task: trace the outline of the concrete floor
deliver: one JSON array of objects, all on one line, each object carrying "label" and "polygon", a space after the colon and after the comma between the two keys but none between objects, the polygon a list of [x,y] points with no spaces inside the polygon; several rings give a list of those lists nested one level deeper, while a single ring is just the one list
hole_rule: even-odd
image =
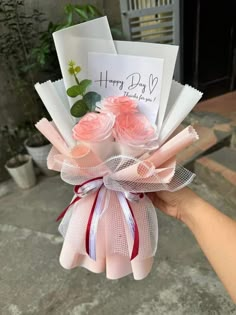
[{"label": "concrete floor", "polygon": [[[55,219],[60,212],[68,203],[72,195],[71,186],[61,182],[60,178],[56,176],[51,178],[42,178],[33,189],[26,191],[20,191],[10,184],[13,192],[0,199],[0,315],[80,315],[84,314],[109,315],[145,315],[158,314],[162,315],[181,314],[218,314],[222,315],[236,314],[236,307],[231,301],[188,229],[179,222],[158,212],[159,226],[159,244],[154,266],[151,273],[144,281],[134,281],[130,276],[117,281],[107,280],[103,274],[93,274],[84,269],[80,268],[69,271],[63,270],[60,266],[58,260],[62,239],[58,234]],[[209,190],[202,182],[195,182],[192,186],[201,196],[230,216],[236,218],[236,211],[219,195]]]}]

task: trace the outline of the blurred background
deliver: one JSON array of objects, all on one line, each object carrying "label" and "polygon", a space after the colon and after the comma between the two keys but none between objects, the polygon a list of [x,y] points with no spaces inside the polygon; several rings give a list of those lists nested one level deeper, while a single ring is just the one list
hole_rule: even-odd
[{"label": "blurred background", "polygon": [[[0,0],[0,188],[0,314],[14,314],[18,315],[37,314],[213,314],[236,314],[235,308],[190,234],[181,224],[159,214],[160,230],[160,248],[152,274],[143,282],[135,282],[128,278],[117,281],[106,281],[104,275],[94,275],[81,269],[67,273],[59,266],[58,257],[62,241],[58,234],[55,219],[60,211],[68,204],[72,195],[71,187],[63,184],[55,173],[46,169],[46,157],[51,147],[45,138],[37,134],[34,124],[42,117],[49,117],[34,89],[34,83],[60,79],[61,75],[52,36],[54,31],[107,14],[114,39],[180,45],[174,79],[182,83],[191,85],[204,93],[203,98],[182,124],[180,130],[191,122],[199,134],[200,140],[178,155],[179,162],[197,174],[197,178],[191,187],[205,199],[232,217],[236,218],[235,208],[236,202],[236,1],[202,0],[99,0],[95,1],[37,0]],[[26,168],[27,178],[18,169]]]}]

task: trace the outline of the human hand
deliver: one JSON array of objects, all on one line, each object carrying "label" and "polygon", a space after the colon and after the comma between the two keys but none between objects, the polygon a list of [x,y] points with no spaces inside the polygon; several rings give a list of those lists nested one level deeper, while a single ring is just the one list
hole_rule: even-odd
[{"label": "human hand", "polygon": [[147,195],[151,200],[156,208],[157,208],[163,212],[168,215],[176,218],[184,222],[185,220],[186,215],[189,210],[194,202],[199,198],[193,191],[186,187],[176,192],[161,191],[148,193]]}]

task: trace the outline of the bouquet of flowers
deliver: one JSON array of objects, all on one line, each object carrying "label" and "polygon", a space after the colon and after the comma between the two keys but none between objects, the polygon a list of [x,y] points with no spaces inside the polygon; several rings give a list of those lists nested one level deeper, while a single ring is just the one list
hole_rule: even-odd
[{"label": "bouquet of flowers", "polygon": [[60,259],[61,265],[67,269],[82,266],[96,273],[105,271],[108,279],[117,279],[132,273],[135,279],[144,279],[150,272],[157,247],[158,235],[158,226],[155,208],[145,193],[162,190],[175,191],[189,184],[195,175],[176,163],[176,154],[199,138],[193,127],[189,126],[173,136],[174,131],[202,96],[200,92],[189,86],[184,86],[172,80],[177,49],[175,46],[142,43],[114,42],[110,35],[106,18],[101,18],[54,33],[54,39],[64,79],[53,83],[50,81],[34,85],[53,120],[42,119],[35,125],[53,145],[48,157],[48,168],[61,172],[62,180],[74,186],[74,196],[70,204],[58,217],[61,222],[58,229],[64,238]]}]

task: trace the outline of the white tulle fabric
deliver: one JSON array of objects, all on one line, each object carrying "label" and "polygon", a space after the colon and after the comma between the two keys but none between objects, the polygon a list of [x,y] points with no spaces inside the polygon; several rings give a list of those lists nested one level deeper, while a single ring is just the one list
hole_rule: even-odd
[{"label": "white tulle fabric", "polygon": [[[112,157],[103,162],[95,161],[92,154],[82,159],[73,159],[66,157],[61,154],[53,147],[48,158],[48,166],[61,172],[61,178],[66,182],[72,185],[82,185],[85,181],[99,177],[103,177],[103,184],[107,190],[103,202],[103,209],[99,220],[96,238],[96,260],[91,259],[86,251],[85,244],[86,230],[90,213],[96,194],[94,191],[89,193],[83,198],[69,208],[62,220],[59,227],[59,231],[64,236],[64,241],[60,257],[60,263],[64,268],[69,269],[79,266],[82,266],[93,272],[98,273],[106,270],[106,276],[110,279],[117,279],[132,273],[135,280],[139,280],[145,278],[151,270],[154,256],[157,248],[158,234],[158,227],[157,218],[154,206],[146,195],[138,201],[129,201],[138,227],[139,235],[139,248],[138,255],[132,260],[130,259],[134,242],[132,237],[117,196],[117,192],[130,193],[148,192],[162,190],[175,191],[185,186],[191,182],[194,177],[194,175],[183,167],[176,165],[175,159],[171,159],[156,169],[151,165],[145,162],[135,158],[120,155]],[[94,165],[89,168],[88,165]]]}]

